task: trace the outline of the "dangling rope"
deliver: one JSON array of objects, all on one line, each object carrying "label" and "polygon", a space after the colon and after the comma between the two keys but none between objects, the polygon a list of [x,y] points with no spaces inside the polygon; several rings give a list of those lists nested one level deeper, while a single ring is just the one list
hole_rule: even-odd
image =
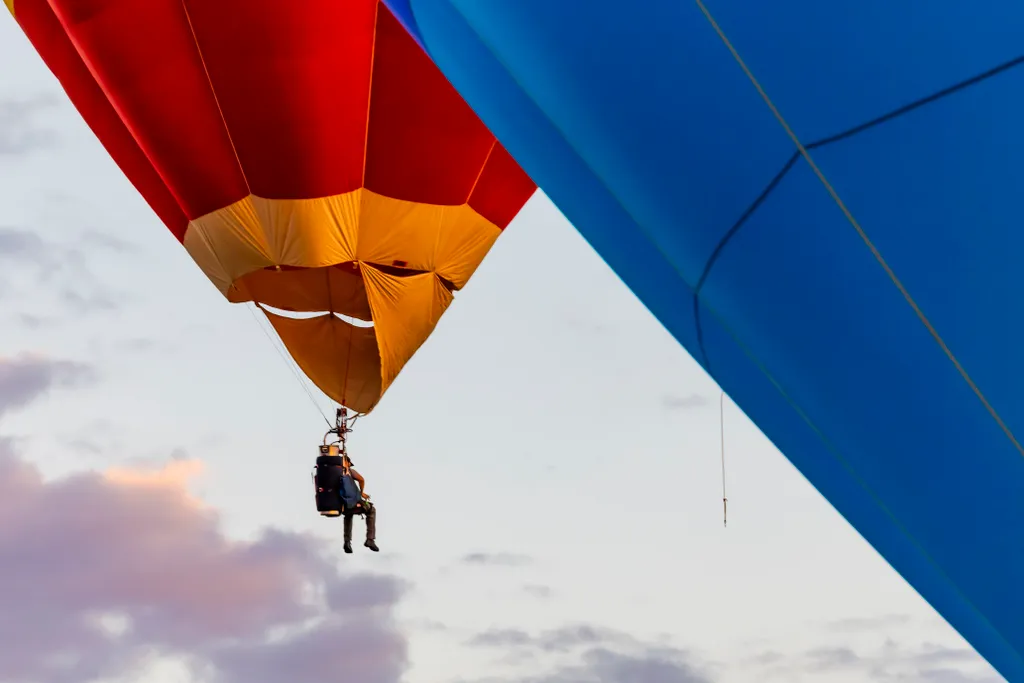
[{"label": "dangling rope", "polygon": [[727,506],[726,483],[725,448],[724,427],[724,402],[725,394],[722,390],[720,397],[720,436],[721,452],[723,507],[723,525],[727,528]]}]

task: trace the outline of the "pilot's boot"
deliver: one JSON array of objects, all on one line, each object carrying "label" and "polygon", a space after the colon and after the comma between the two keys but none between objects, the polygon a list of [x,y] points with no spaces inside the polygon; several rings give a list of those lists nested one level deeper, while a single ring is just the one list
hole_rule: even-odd
[{"label": "pilot's boot", "polygon": [[344,552],[350,554],[353,552],[352,546],[350,541],[346,541],[344,544]]},{"label": "pilot's boot", "polygon": [[366,539],[364,546],[375,552],[380,552],[375,542],[376,520],[376,506],[369,506],[365,513],[366,529]]}]

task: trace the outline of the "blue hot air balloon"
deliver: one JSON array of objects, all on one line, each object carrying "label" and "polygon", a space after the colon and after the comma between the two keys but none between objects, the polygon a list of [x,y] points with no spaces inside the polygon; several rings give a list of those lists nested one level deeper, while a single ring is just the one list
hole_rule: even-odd
[{"label": "blue hot air balloon", "polygon": [[1024,219],[1024,3],[884,0],[779,0],[770,3],[687,0],[552,2],[545,0],[385,0],[497,137],[621,278],[837,510],[1009,681],[1024,681],[1024,274]]}]

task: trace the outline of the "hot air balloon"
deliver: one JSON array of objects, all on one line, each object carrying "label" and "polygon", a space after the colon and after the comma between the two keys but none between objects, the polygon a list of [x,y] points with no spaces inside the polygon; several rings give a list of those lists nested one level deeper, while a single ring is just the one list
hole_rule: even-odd
[{"label": "hot air balloon", "polygon": [[614,270],[804,475],[892,566],[1009,681],[1024,681],[1024,446],[1024,358],[1020,320],[1024,320],[1020,259],[1024,249],[1019,213],[1024,155],[1024,5],[1007,3],[782,0],[774,3],[658,0],[629,7],[621,2],[552,3],[541,0],[386,0],[495,134]]},{"label": "hot air balloon", "polygon": [[304,373],[328,396],[358,413],[370,412],[473,273],[500,234],[536,188],[386,7],[375,0],[218,0],[5,0],[19,25],[113,159],[218,290],[231,302],[257,302]]}]

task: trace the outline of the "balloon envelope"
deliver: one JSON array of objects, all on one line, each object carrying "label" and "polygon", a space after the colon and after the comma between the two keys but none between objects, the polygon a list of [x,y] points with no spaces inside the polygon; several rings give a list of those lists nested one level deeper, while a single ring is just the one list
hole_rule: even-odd
[{"label": "balloon envelope", "polygon": [[1024,448],[1024,332],[1020,256],[1024,249],[1018,209],[1024,156],[1024,6],[1011,3],[895,2],[891,0],[750,2],[692,1],[551,3],[543,0],[386,0],[484,121],[625,282],[825,497],[1007,680],[1024,680]]},{"label": "balloon envelope", "polygon": [[[7,0],[16,20],[117,164],[221,293],[232,302],[258,301],[301,369],[331,398],[360,412],[369,412],[424,340],[500,234],[536,188],[385,6],[374,0],[218,0]],[[323,313],[309,318],[285,312]]]}]

